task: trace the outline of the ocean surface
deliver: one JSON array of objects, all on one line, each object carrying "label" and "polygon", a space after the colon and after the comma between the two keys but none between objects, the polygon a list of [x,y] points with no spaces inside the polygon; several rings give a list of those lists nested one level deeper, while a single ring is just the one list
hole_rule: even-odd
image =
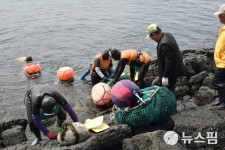
[{"label": "ocean surface", "polygon": [[[174,35],[181,50],[191,49],[208,48],[214,47],[221,24],[216,16],[213,15],[224,1],[220,0],[215,1],[209,0],[115,0],[46,0],[1,0],[0,3],[0,66],[0,121],[6,119],[21,117],[26,117],[26,110],[24,104],[24,96],[26,91],[31,87],[38,84],[48,84],[61,92],[75,109],[81,121],[95,116],[99,109],[92,104],[91,105],[90,96],[91,87],[89,82],[82,82],[78,80],[79,76],[88,68],[95,55],[110,48],[115,48],[120,50],[129,49],[136,49],[148,52],[154,60],[156,57],[156,44],[153,40],[146,39],[146,29],[149,24],[154,23],[158,24],[164,32],[169,32]],[[41,78],[33,80],[29,80],[24,76],[23,67],[25,63],[14,59],[23,56],[32,56],[35,61],[40,63],[43,69]],[[65,66],[72,67],[75,71],[75,80],[73,85],[67,87],[54,84],[57,70]],[[89,75],[86,79],[90,79]]]}]

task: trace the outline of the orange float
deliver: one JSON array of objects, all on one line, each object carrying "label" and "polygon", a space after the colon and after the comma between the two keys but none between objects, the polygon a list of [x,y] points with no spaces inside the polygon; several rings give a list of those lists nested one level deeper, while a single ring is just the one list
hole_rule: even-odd
[{"label": "orange float", "polygon": [[33,63],[29,63],[25,64],[24,68],[24,72],[29,75],[36,74],[36,73],[40,73],[41,72],[41,68],[40,64],[36,63],[37,62],[31,62]]},{"label": "orange float", "polygon": [[111,102],[110,93],[111,89],[109,85],[105,83],[99,83],[95,85],[94,85],[91,92],[92,102],[97,105],[99,106],[103,106],[109,104]]},{"label": "orange float", "polygon": [[60,68],[57,72],[57,76],[59,80],[63,81],[67,81],[73,79],[75,73],[73,69],[70,67],[64,67]]}]

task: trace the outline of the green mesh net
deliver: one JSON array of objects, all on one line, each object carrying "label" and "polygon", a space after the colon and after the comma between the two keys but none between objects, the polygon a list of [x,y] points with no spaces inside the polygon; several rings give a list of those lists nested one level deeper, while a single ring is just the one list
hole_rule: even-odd
[{"label": "green mesh net", "polygon": [[127,124],[134,127],[140,126],[144,126],[148,125],[152,123],[162,123],[168,120],[170,116],[174,113],[176,109],[177,103],[176,99],[174,95],[171,91],[164,87],[158,87],[154,86],[152,87],[148,87],[140,91],[144,94],[143,95],[140,99],[141,99],[138,105],[132,108],[126,109],[115,108],[114,111],[115,117],[118,123],[123,124]]}]

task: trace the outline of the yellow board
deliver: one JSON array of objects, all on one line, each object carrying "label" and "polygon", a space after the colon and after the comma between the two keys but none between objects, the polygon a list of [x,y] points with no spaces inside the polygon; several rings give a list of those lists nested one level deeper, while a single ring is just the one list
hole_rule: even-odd
[{"label": "yellow board", "polygon": [[100,132],[109,128],[109,125],[105,124],[107,123],[103,123],[99,126],[91,129],[93,130],[93,131],[98,133],[99,132]]},{"label": "yellow board", "polygon": [[87,119],[84,124],[88,130],[89,129],[96,128],[96,127],[101,126],[101,125],[103,122],[103,116],[98,116],[100,117],[97,117],[93,119]]}]

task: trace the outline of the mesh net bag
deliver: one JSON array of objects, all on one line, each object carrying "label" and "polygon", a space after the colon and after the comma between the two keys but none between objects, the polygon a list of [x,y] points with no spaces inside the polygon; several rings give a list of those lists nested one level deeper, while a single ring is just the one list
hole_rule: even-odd
[{"label": "mesh net bag", "polygon": [[168,120],[170,116],[174,113],[176,109],[177,103],[176,99],[174,95],[171,91],[164,87],[152,86],[154,87],[148,87],[140,91],[143,93],[143,97],[139,97],[140,100],[138,105],[134,107],[130,108],[116,108],[114,104],[114,110],[115,118],[119,124],[127,124],[134,127],[141,126],[145,126],[154,123],[159,124],[157,123],[162,123]]}]

